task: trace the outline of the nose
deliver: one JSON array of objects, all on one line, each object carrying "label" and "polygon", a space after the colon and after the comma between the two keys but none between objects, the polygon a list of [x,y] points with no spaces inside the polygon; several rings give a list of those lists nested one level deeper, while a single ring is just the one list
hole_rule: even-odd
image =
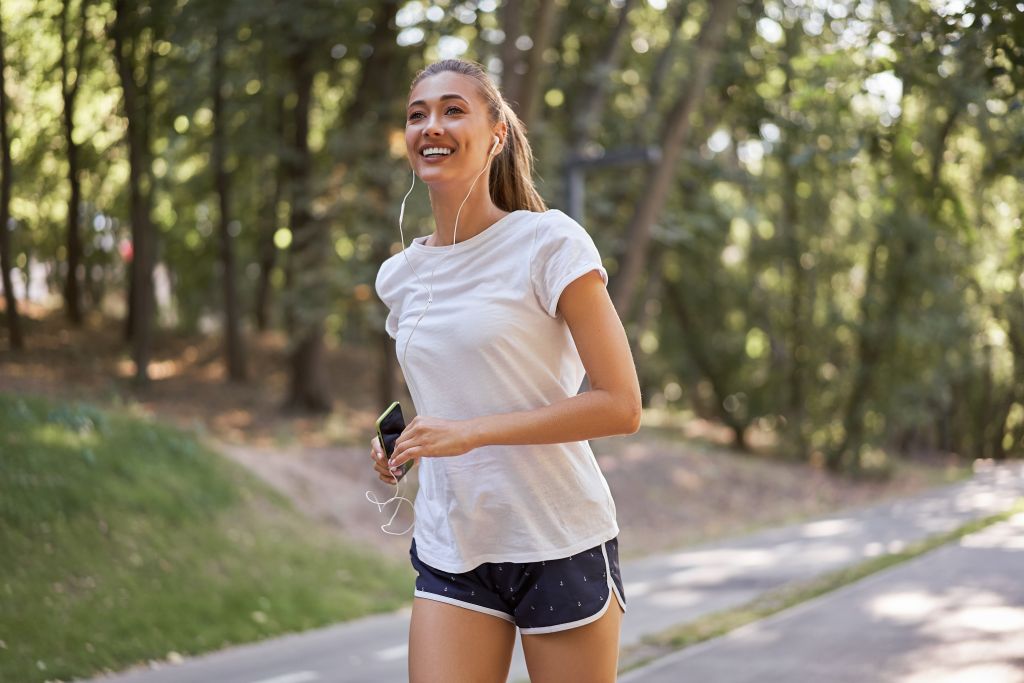
[{"label": "nose", "polygon": [[424,129],[424,134],[426,137],[439,136],[444,136],[444,131],[440,123],[440,117],[433,114],[430,114],[427,120]]}]

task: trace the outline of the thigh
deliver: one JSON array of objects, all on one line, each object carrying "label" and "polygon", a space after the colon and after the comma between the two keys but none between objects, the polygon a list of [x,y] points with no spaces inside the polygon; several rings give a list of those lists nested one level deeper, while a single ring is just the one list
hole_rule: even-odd
[{"label": "thigh", "polygon": [[612,597],[613,593],[609,590],[609,598],[612,602],[601,617],[587,625],[551,633],[522,635],[522,642],[531,683],[560,683],[566,681],[585,681],[589,683],[615,682],[616,678],[622,610],[617,599]]},{"label": "thigh", "polygon": [[411,683],[506,683],[514,644],[516,627],[510,622],[497,617],[438,601],[422,598],[414,598],[409,639],[409,678]]}]

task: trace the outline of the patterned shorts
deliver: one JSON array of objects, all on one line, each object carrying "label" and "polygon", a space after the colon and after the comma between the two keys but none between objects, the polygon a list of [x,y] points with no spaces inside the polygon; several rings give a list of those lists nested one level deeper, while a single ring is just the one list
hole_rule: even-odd
[{"label": "patterned shorts", "polygon": [[559,631],[585,625],[601,618],[611,603],[613,594],[624,612],[626,607],[620,573],[616,538],[568,557],[525,563],[503,562],[482,564],[470,571],[462,573],[449,573],[432,567],[419,560],[414,539],[410,549],[411,562],[417,573],[415,597],[440,601],[501,618],[517,625],[523,634],[539,634]]}]

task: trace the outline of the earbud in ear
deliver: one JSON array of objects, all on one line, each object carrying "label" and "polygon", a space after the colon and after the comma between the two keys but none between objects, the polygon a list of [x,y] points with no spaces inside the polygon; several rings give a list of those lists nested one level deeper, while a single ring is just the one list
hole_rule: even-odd
[{"label": "earbud in ear", "polygon": [[493,138],[494,142],[490,151],[489,154],[494,154],[500,142],[499,138],[496,134]]}]

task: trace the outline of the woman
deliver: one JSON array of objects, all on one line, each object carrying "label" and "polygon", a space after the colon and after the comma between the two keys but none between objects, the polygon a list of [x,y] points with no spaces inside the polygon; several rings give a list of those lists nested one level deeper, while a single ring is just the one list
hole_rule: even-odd
[{"label": "woman", "polygon": [[[428,185],[436,231],[383,262],[375,286],[389,310],[385,328],[393,339],[418,414],[401,434],[389,463],[374,438],[371,448],[379,478],[392,484],[398,467],[410,460],[420,462],[415,529],[410,554],[417,575],[409,644],[409,671],[412,682],[506,681],[518,625],[532,682],[614,681],[624,597],[618,570],[615,505],[586,439],[636,432],[640,423],[640,391],[627,339],[607,292],[607,275],[593,241],[582,227],[559,210],[548,210],[532,184],[532,154],[522,125],[479,63],[446,59],[429,66],[416,75],[409,94],[405,140],[413,172]],[[585,372],[592,388],[577,395]]]}]

